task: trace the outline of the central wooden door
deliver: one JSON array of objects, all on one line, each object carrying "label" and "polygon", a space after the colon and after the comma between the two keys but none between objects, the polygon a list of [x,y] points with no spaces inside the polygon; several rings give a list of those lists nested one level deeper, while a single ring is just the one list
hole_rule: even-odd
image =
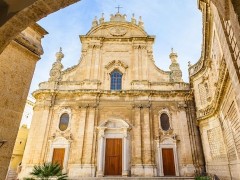
[{"label": "central wooden door", "polygon": [[105,175],[122,175],[122,139],[106,139],[105,164]]},{"label": "central wooden door", "polygon": [[65,148],[54,148],[52,161],[53,163],[57,163],[60,164],[61,168],[63,168],[63,164],[65,151]]},{"label": "central wooden door", "polygon": [[163,167],[164,176],[173,176],[177,175],[175,173],[175,167],[174,158],[173,149],[171,148],[163,148],[162,151]]}]

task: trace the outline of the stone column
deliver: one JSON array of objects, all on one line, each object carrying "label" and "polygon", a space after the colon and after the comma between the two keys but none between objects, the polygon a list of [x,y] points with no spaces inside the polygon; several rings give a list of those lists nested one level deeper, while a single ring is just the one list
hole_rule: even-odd
[{"label": "stone column", "polygon": [[132,72],[134,73],[132,75],[133,79],[137,80],[139,78],[138,73],[139,69],[138,68],[138,61],[139,61],[138,57],[139,49],[138,50],[139,46],[138,45],[134,45],[133,48],[133,58],[132,62],[134,62],[132,66],[133,70]]},{"label": "stone column", "polygon": [[142,152],[143,160],[144,172],[144,176],[155,176],[156,174],[156,168],[154,164],[153,165],[152,156],[153,156],[152,151],[152,141],[151,134],[152,130],[150,120],[150,104],[145,104],[142,109],[143,113],[142,124],[142,147],[143,151]]},{"label": "stone column", "polygon": [[91,77],[95,80],[99,79],[101,78],[97,76],[99,76],[99,72],[98,74],[100,68],[102,68],[100,64],[101,48],[100,50],[101,46],[100,45],[96,45],[95,48],[96,48],[95,52],[94,63],[92,64],[94,64],[93,68],[94,66],[93,71],[93,77]]},{"label": "stone column", "polygon": [[143,145],[143,164],[151,164],[151,145],[150,132],[149,115],[149,108],[144,108],[143,110],[143,114],[142,131],[142,141],[144,142]]},{"label": "stone column", "polygon": [[[40,54],[38,54],[38,50],[34,53],[27,48],[24,44],[20,44],[13,40],[5,49],[0,55],[0,94],[1,98],[0,105],[1,120],[0,133],[0,141],[6,141],[0,149],[1,158],[0,159],[0,179],[5,179],[8,169],[9,164],[11,159],[12,153],[20,123],[29,90],[29,89],[36,63],[40,58]],[[37,47],[41,47],[41,45],[37,45]]]},{"label": "stone column", "polygon": [[104,151],[104,132],[106,128],[105,127],[103,128],[98,129],[98,152],[97,159],[98,157],[97,168],[97,177],[103,177],[104,173],[103,171]]},{"label": "stone column", "polygon": [[139,176],[145,172],[143,172],[142,159],[142,142],[141,125],[141,107],[134,106],[135,110],[134,119],[133,132],[132,145],[132,161],[131,174],[137,176]]},{"label": "stone column", "polygon": [[128,138],[127,140],[128,136],[128,130],[126,129],[124,129],[123,144],[123,165],[122,176],[127,176],[129,175],[129,171],[128,162],[129,164],[128,159],[128,153],[129,155],[128,148],[129,144],[128,143]]},{"label": "stone column", "polygon": [[78,117],[73,121],[76,122],[76,121],[79,122],[74,125],[78,127],[74,127],[75,131],[74,134],[76,137],[73,142],[72,144],[71,155],[69,163],[72,164],[82,164],[83,145],[84,137],[85,126],[87,109],[83,106],[80,107],[80,112]]},{"label": "stone column", "polygon": [[138,75],[138,80],[142,80],[142,72],[143,74],[142,67],[142,48],[144,47],[140,46],[139,45],[138,52],[138,62],[137,60],[138,64],[138,73],[137,71]]},{"label": "stone column", "polygon": [[85,71],[86,74],[85,75],[86,79],[90,79],[91,77],[91,69],[93,54],[93,45],[89,45],[88,48],[88,49],[86,57],[87,61],[86,62],[86,70],[85,68],[86,72]]},{"label": "stone column", "polygon": [[95,108],[92,106],[91,105],[88,109],[88,116],[86,119],[85,130],[83,144],[83,149],[82,164],[85,169],[85,175],[88,176],[93,176],[95,173],[93,169],[91,168],[94,168],[94,165],[90,163],[92,163],[92,157],[93,153],[91,152],[96,148],[92,146],[94,133]]}]

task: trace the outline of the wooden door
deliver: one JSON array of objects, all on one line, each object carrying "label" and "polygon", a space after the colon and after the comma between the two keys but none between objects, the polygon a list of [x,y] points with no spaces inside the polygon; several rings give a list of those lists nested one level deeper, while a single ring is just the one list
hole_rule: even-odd
[{"label": "wooden door", "polygon": [[105,164],[105,175],[122,175],[122,139],[106,139]]},{"label": "wooden door", "polygon": [[175,167],[174,158],[173,149],[171,148],[163,148],[162,151],[163,167],[164,176],[173,176],[177,175],[175,173]]},{"label": "wooden door", "polygon": [[63,169],[63,165],[65,150],[65,148],[54,148],[52,161],[53,163],[57,163],[60,164],[60,165]]}]

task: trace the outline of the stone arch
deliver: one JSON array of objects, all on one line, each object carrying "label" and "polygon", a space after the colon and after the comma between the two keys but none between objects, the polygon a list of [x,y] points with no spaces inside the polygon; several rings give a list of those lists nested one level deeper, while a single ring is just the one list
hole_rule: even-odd
[{"label": "stone arch", "polygon": [[121,138],[123,143],[122,170],[122,176],[128,176],[130,171],[130,165],[129,167],[130,161],[130,136],[129,131],[131,127],[127,122],[121,119],[115,118],[110,118],[110,119],[102,121],[98,127],[97,126],[98,134],[98,153],[97,158],[98,156],[97,165],[97,176],[100,177],[104,176],[105,156],[106,139],[109,138]]},{"label": "stone arch", "polygon": [[[36,53],[30,54],[33,59],[30,63],[28,60],[23,60],[19,58],[19,62],[9,59],[9,61],[5,61],[4,56],[9,53],[8,44],[11,48],[13,47],[12,43],[17,44],[13,40],[25,29],[30,26],[35,26],[34,24],[35,22],[60,9],[79,1],[80,0],[61,0],[57,1],[47,0],[24,0],[18,3],[15,1],[12,3],[5,0],[4,8],[8,9],[5,11],[0,10],[0,54],[2,55],[3,59],[0,60],[1,65],[0,66],[2,69],[0,69],[1,74],[4,73],[4,75],[0,84],[0,94],[2,94],[1,98],[9,104],[4,107],[6,108],[0,111],[7,113],[5,118],[9,123],[0,127],[0,131],[2,132],[2,135],[7,142],[2,148],[2,156],[4,160],[0,162],[0,179],[5,179],[8,169],[8,165],[10,161],[11,157],[21,118],[20,114],[22,114],[26,100],[29,89],[30,84],[35,66],[38,57]],[[18,91],[18,95],[10,92],[3,93],[7,90],[1,87],[6,87],[11,84],[12,91]],[[27,66],[28,64],[29,68],[13,68],[16,67],[21,67],[20,62],[22,66]],[[18,103],[14,109],[12,104],[16,104],[16,99],[18,99]],[[8,114],[13,114],[14,111],[14,116],[10,117]],[[5,68],[7,73],[1,70]],[[16,76],[19,74],[25,74],[21,76]],[[23,71],[26,73],[22,73],[23,69],[27,69]],[[18,83],[21,84],[21,87],[18,86]],[[21,48],[25,48],[23,45]],[[14,127],[11,125],[14,124]]]}]

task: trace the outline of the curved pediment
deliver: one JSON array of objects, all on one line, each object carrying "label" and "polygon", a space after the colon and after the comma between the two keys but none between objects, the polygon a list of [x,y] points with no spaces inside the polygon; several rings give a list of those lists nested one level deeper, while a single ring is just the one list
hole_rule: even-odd
[{"label": "curved pediment", "polygon": [[95,36],[102,37],[146,37],[148,36],[146,32],[140,27],[130,22],[105,22],[107,23],[103,23],[93,28],[88,32],[86,36],[90,36],[97,37]]}]

